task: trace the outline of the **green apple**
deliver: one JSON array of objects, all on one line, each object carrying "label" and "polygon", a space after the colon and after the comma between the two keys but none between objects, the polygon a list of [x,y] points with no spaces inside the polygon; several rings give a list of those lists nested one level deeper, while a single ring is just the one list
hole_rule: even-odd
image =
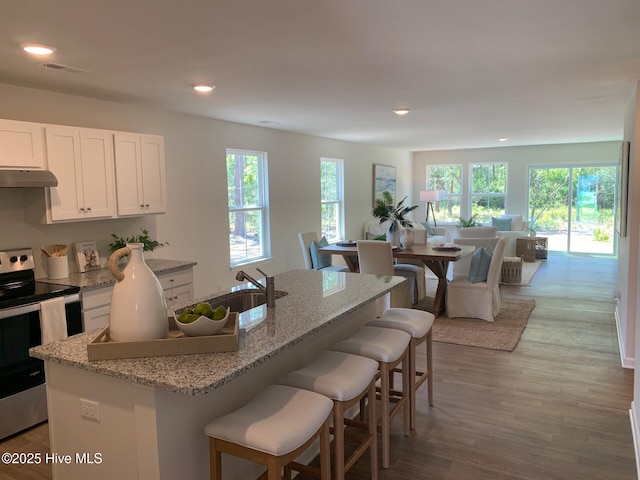
[{"label": "green apple", "polygon": [[213,310],[210,304],[206,302],[202,302],[197,304],[193,311],[193,313],[198,315],[201,316],[205,316],[209,317],[213,314]]},{"label": "green apple", "polygon": [[222,320],[226,315],[227,311],[225,307],[223,306],[219,306],[213,311],[213,315],[211,318],[214,320]]},{"label": "green apple", "polygon": [[180,313],[182,314],[178,317],[178,321],[182,323],[191,323],[198,319],[201,315],[190,313],[192,314],[186,313],[188,314]]}]

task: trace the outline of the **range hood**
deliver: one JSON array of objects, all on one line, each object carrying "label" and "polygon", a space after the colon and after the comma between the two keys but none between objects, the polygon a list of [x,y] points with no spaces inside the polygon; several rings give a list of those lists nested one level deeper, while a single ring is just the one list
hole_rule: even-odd
[{"label": "range hood", "polygon": [[52,172],[47,170],[6,170],[0,169],[0,188],[16,188],[39,187],[56,187],[58,184],[58,180]]}]

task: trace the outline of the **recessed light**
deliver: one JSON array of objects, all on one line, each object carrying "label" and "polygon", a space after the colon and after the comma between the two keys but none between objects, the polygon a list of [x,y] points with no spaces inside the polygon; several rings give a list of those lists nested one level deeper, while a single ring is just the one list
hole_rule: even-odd
[{"label": "recessed light", "polygon": [[410,109],[402,108],[401,109],[397,109],[393,110],[394,113],[401,116],[408,114],[410,111]]},{"label": "recessed light", "polygon": [[497,141],[504,142],[508,140],[508,137],[501,137],[497,139],[499,140]]},{"label": "recessed light", "polygon": [[193,86],[193,89],[200,93],[208,93],[212,91],[215,87],[216,86],[211,85],[201,84],[197,84]]},{"label": "recessed light", "polygon": [[48,45],[32,43],[27,44],[22,44],[21,46],[26,52],[31,54],[40,56],[49,55],[56,51],[56,48]]}]

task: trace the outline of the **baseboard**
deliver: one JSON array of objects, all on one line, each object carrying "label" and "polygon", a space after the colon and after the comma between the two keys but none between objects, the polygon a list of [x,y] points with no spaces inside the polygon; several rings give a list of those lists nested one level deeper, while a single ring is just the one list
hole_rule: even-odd
[{"label": "baseboard", "polygon": [[622,367],[624,368],[635,369],[635,357],[627,356],[626,351],[624,339],[622,338],[620,324],[620,318],[618,312],[618,304],[614,311],[614,315],[616,326],[616,328]]},{"label": "baseboard", "polygon": [[632,400],[630,412],[630,417],[632,432],[632,436],[634,445],[634,449],[636,462],[637,474],[638,478],[640,478],[640,452],[639,447],[640,443],[640,439],[637,435],[640,433],[640,429],[638,423],[638,418],[635,412],[635,402]]}]

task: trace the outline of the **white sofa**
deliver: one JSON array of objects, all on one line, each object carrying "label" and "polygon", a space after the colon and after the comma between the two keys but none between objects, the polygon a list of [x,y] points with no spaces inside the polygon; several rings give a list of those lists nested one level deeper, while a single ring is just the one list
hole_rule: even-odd
[{"label": "white sofa", "polygon": [[504,257],[516,257],[516,244],[517,238],[525,237],[529,235],[529,222],[524,220],[522,214],[506,214],[499,218],[506,219],[511,219],[511,230],[507,231],[503,231],[497,230],[496,235],[500,238],[505,238],[506,240]]}]

